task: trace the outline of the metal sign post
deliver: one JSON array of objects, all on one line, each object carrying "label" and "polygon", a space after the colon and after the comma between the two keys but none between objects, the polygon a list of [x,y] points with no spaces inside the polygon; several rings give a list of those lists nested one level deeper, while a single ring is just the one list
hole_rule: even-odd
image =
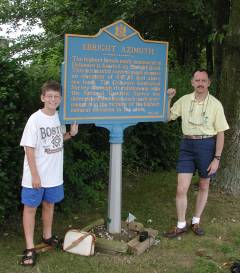
[{"label": "metal sign post", "polygon": [[110,161],[109,176],[108,199],[108,231],[111,233],[121,233],[121,211],[122,203],[121,205],[122,195],[122,153],[123,133],[124,129],[129,126],[135,124],[128,124],[124,125],[115,125],[111,126],[101,125],[106,128],[110,131]]},{"label": "metal sign post", "polygon": [[108,201],[108,231],[111,233],[121,233],[121,211],[122,181],[122,144],[110,144],[110,167],[109,178]]}]

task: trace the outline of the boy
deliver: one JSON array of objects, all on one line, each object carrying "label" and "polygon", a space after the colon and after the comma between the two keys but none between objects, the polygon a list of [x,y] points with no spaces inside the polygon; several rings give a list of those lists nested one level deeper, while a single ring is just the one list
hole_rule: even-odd
[{"label": "boy", "polygon": [[54,204],[61,201],[64,197],[63,184],[63,140],[69,139],[78,133],[78,124],[71,125],[70,132],[64,133],[59,120],[57,109],[61,101],[61,87],[59,83],[55,81],[48,81],[41,87],[41,100],[45,106],[31,115],[25,127],[22,137],[20,145],[24,147],[25,153],[23,173],[21,198],[24,205],[23,214],[23,226],[26,244],[26,248],[23,254],[21,264],[25,266],[34,265],[36,261],[36,253],[34,247],[34,239],[35,217],[37,208],[42,202],[43,242],[54,246],[57,242],[57,238],[52,235],[52,226],[54,210]]}]

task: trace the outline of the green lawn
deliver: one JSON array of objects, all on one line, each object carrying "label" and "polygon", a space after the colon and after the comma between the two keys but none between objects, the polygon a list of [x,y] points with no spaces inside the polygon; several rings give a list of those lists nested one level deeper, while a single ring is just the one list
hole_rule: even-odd
[{"label": "green lawn", "polygon": [[[145,253],[140,256],[127,255],[110,255],[99,253],[91,257],[84,257],[62,252],[61,250],[50,251],[39,255],[36,267],[25,268],[19,265],[20,255],[24,247],[24,242],[22,232],[21,220],[14,221],[8,224],[1,233],[0,242],[0,273],[16,273],[21,272],[44,273],[148,273],[185,273],[230,272],[230,266],[232,262],[240,257],[240,228],[239,199],[228,196],[215,187],[211,189],[207,206],[202,219],[202,223],[206,232],[206,236],[198,237],[191,232],[178,239],[168,239],[163,237],[162,233],[174,225],[176,220],[175,203],[175,194],[176,176],[174,172],[165,172],[140,176],[123,178],[123,204],[122,215],[124,220],[129,212],[135,215],[138,221],[149,227],[159,230],[159,236],[160,244],[152,247]],[[95,208],[91,210],[82,210],[80,206],[78,211],[67,214],[59,211],[56,212],[55,224],[54,228],[60,237],[71,227],[81,228],[94,220],[105,216],[106,208]],[[186,219],[191,220],[196,194],[196,177],[189,192],[189,207]],[[41,237],[40,219],[36,232],[36,240]],[[15,217],[20,220],[20,214]]]}]

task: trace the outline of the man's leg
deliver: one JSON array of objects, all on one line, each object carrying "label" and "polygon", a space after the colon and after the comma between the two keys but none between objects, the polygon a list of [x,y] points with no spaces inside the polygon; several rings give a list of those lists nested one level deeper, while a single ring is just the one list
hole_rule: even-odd
[{"label": "man's leg", "polygon": [[210,178],[200,178],[199,185],[199,190],[197,196],[195,211],[195,214],[192,220],[192,228],[193,232],[197,235],[204,235],[204,232],[202,228],[201,229],[199,225],[200,221],[200,218],[206,205],[208,197],[209,187],[210,182]]},{"label": "man's leg", "polygon": [[191,173],[179,173],[178,176],[178,181],[176,197],[176,206],[177,210],[178,222],[184,222],[186,221],[185,217],[187,208],[187,194],[191,181],[193,174]]},{"label": "man's leg", "polygon": [[195,217],[200,218],[205,207],[207,202],[209,189],[210,179],[211,178],[200,178],[199,185],[199,190],[197,196],[195,212]]},{"label": "man's leg", "polygon": [[54,207],[54,203],[51,203],[44,201],[42,203],[42,212],[43,230],[43,237],[44,239],[48,239],[52,237],[52,225],[53,221]]},{"label": "man's leg", "polygon": [[186,222],[185,217],[187,206],[187,194],[191,181],[193,173],[179,173],[178,176],[178,180],[176,196],[176,204],[178,220],[177,225],[172,229],[164,234],[165,237],[172,238],[176,237],[182,234],[187,231],[187,226]]}]

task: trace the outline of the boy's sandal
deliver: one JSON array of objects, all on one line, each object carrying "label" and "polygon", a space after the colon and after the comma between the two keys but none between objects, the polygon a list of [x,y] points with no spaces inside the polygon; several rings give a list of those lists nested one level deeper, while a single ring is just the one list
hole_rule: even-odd
[{"label": "boy's sandal", "polygon": [[42,242],[50,246],[54,246],[52,247],[58,246],[59,242],[58,237],[54,235],[53,236],[47,239],[42,238]]},{"label": "boy's sandal", "polygon": [[[36,264],[36,260],[37,256],[36,252],[34,248],[30,249],[25,249],[23,252],[23,256],[21,260],[21,265],[26,266],[34,266]],[[32,262],[29,262],[30,261]]]}]

